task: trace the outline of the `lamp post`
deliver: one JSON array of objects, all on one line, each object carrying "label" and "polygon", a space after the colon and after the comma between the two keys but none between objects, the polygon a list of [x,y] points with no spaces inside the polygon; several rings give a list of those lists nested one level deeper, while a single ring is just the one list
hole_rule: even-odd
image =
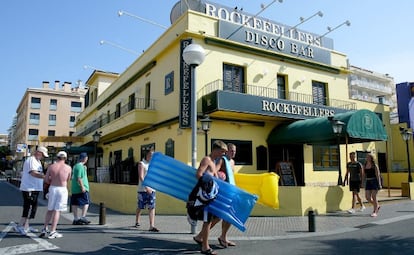
[{"label": "lamp post", "polygon": [[412,182],[411,170],[410,159],[409,150],[409,146],[408,142],[413,134],[413,133],[408,131],[407,129],[400,127],[400,133],[402,137],[406,144],[407,161],[408,163],[408,182]]},{"label": "lamp post", "polygon": [[342,132],[343,127],[345,124],[344,122],[337,120],[331,119],[331,121],[333,132],[336,136],[337,140],[338,152],[338,180],[337,185],[341,185],[343,184],[342,180],[341,165],[340,141],[340,137]]},{"label": "lamp post", "polygon": [[208,155],[208,131],[209,131],[211,126],[211,122],[212,122],[208,115],[205,115],[203,119],[200,120],[201,124],[201,127],[205,134],[205,155]]},{"label": "lamp post", "polygon": [[[203,47],[197,44],[192,43],[185,47],[183,51],[183,59],[186,64],[190,65],[191,79],[191,112],[192,144],[192,167],[196,169],[197,153],[197,113],[196,90],[196,83],[195,79],[196,75],[196,67],[204,61],[205,57],[205,51]],[[196,233],[196,226],[191,225],[191,233]]]},{"label": "lamp post", "polygon": [[94,181],[97,182],[97,164],[98,166],[97,159],[97,145],[99,142],[101,135],[97,130],[92,136],[93,137],[94,147]]}]

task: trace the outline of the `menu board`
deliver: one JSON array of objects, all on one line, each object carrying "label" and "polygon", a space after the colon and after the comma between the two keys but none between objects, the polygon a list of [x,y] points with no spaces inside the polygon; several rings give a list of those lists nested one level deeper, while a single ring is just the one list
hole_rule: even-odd
[{"label": "menu board", "polygon": [[296,186],[297,184],[296,180],[295,175],[294,169],[292,163],[288,162],[278,162],[276,165],[276,170],[278,174],[280,177],[281,186]]}]

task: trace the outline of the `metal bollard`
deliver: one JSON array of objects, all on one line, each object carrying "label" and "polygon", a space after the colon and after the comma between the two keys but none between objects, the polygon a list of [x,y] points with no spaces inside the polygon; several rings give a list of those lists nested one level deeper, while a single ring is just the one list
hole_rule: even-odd
[{"label": "metal bollard", "polygon": [[104,205],[104,203],[100,203],[99,218],[99,225],[105,225],[106,223],[106,209]]},{"label": "metal bollard", "polygon": [[191,234],[196,234],[197,230],[197,225],[193,226],[194,225],[190,225],[191,227]]},{"label": "metal bollard", "polygon": [[310,210],[308,213],[308,220],[309,232],[315,232],[315,214],[313,210]]}]

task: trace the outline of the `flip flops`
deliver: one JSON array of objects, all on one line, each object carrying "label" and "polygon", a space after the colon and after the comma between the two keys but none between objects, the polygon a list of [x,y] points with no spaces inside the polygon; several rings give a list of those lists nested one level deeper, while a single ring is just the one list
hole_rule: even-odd
[{"label": "flip flops", "polygon": [[206,251],[201,250],[201,254],[213,255],[217,255],[217,254],[214,250],[210,248],[211,249],[205,250]]}]

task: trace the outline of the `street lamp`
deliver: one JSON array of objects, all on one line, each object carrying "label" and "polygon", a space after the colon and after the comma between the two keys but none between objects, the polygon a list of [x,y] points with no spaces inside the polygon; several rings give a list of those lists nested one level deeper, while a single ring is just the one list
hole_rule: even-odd
[{"label": "street lamp", "polygon": [[93,137],[94,147],[94,181],[97,182],[97,164],[98,166],[97,159],[97,145],[99,142],[101,135],[97,130],[92,136]]},{"label": "street lamp", "polygon": [[[191,112],[192,144],[192,167],[196,169],[197,153],[197,113],[196,90],[196,83],[195,79],[196,75],[196,67],[204,61],[205,57],[205,51],[203,47],[197,44],[192,43],[185,47],[183,51],[182,57],[186,64],[190,65],[191,81]],[[191,233],[196,233],[196,226],[191,225]]]},{"label": "street lamp", "polygon": [[343,127],[345,124],[344,122],[337,120],[335,120],[332,118],[330,119],[333,131],[333,132],[336,136],[337,140],[338,152],[338,180],[337,185],[341,185],[343,184],[342,180],[341,167],[341,163],[340,142],[340,138],[342,131]]},{"label": "street lamp", "polygon": [[197,44],[192,43],[187,46],[183,51],[183,58],[186,63],[191,66],[191,116],[192,138],[192,167],[196,169],[197,153],[197,112],[196,91],[196,83],[195,79],[196,75],[196,67],[204,61],[205,57],[205,51],[203,47]]},{"label": "street lamp", "polygon": [[400,133],[403,139],[406,143],[406,148],[408,164],[408,182],[412,182],[411,170],[410,159],[409,150],[409,146],[408,142],[413,134],[413,133],[406,129],[402,127],[399,127],[400,131]]},{"label": "street lamp", "polygon": [[205,135],[205,155],[208,155],[208,132],[210,129],[212,120],[210,119],[208,115],[205,115],[203,119],[200,120],[201,124],[201,129],[204,131]]}]

